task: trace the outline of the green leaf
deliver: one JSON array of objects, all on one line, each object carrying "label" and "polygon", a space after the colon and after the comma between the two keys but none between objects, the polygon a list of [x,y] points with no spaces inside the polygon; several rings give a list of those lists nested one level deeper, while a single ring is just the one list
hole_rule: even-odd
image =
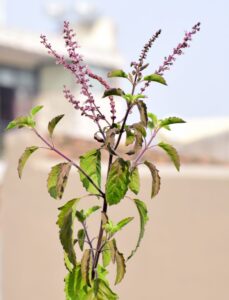
[{"label": "green leaf", "polygon": [[148,120],[147,113],[147,107],[145,103],[143,101],[139,100],[137,103],[137,105],[140,115],[141,122],[143,125],[143,126],[147,127]]},{"label": "green leaf", "polygon": [[103,267],[105,268],[110,264],[111,258],[111,251],[109,245],[109,244],[107,241],[102,251],[102,255]]},{"label": "green leaf", "polygon": [[77,265],[73,270],[73,271],[68,274],[65,278],[65,288],[66,300],[83,300],[85,296],[86,298],[86,293],[84,287],[85,283],[83,282],[81,273],[81,269],[80,265]]},{"label": "green leaf", "polygon": [[23,177],[22,176],[22,173],[25,165],[28,159],[31,155],[34,152],[38,149],[40,148],[36,146],[30,146],[32,147],[27,147],[22,155],[19,160],[18,165],[18,169],[17,167],[19,178]]},{"label": "green leaf", "polygon": [[174,147],[169,144],[162,142],[161,142],[157,145],[161,148],[166,152],[174,164],[178,172],[180,169],[180,160],[179,155],[177,151]]},{"label": "green leaf", "polygon": [[73,266],[74,267],[70,260],[69,259],[69,258],[66,252],[64,252],[64,262],[66,269],[70,272],[74,271],[73,270]]},{"label": "green leaf", "polygon": [[160,83],[164,85],[168,85],[167,84],[164,78],[161,76],[157,74],[150,74],[152,75],[145,76],[144,79],[146,81],[150,81],[150,82],[152,81]]},{"label": "green leaf", "polygon": [[117,77],[128,78],[128,76],[123,70],[119,69],[115,70],[114,70],[108,73],[107,77],[108,75],[108,79],[109,78]]},{"label": "green leaf", "polygon": [[129,179],[129,162],[125,161],[121,158],[117,158],[112,164],[109,172],[106,184],[105,190],[106,196],[106,200],[109,205],[118,204],[125,195],[128,189]]},{"label": "green leaf", "polygon": [[151,130],[152,129],[156,127],[158,123],[158,119],[156,115],[152,113],[147,113],[148,117],[150,120],[149,122],[148,120],[148,126]]},{"label": "green leaf", "polygon": [[84,252],[81,262],[81,273],[83,281],[89,286],[92,284],[90,284],[91,276],[90,272],[91,258],[91,253],[90,249],[86,249]]},{"label": "green leaf", "polygon": [[104,225],[104,228],[106,232],[111,234],[111,237],[117,232],[119,231],[130,222],[135,218],[132,217],[127,217],[116,224],[112,224],[114,223],[110,220]]},{"label": "green leaf", "polygon": [[142,239],[144,235],[145,230],[145,226],[148,220],[148,215],[147,208],[144,202],[143,202],[138,199],[134,199],[134,201],[136,205],[140,218],[140,231],[139,236],[136,247],[135,248],[131,253],[129,257],[126,259],[128,260],[135,254],[137,250],[140,245]]},{"label": "green leaf", "polygon": [[129,217],[125,218],[119,222],[117,223],[116,227],[115,232],[120,231],[120,230],[134,219],[133,217]]},{"label": "green leaf", "polygon": [[80,229],[77,234],[77,237],[80,249],[82,250],[80,251],[83,251],[85,240],[85,233],[84,229]]},{"label": "green leaf", "polygon": [[114,293],[109,286],[108,282],[103,280],[99,278],[94,281],[96,281],[97,291],[97,296],[96,294],[95,298],[91,298],[90,300],[92,299],[95,300],[117,300],[118,298],[117,294]]},{"label": "green leaf", "polygon": [[[100,150],[94,149],[81,156],[80,157],[80,166],[99,188],[101,185],[101,154]],[[80,179],[83,185],[87,191],[93,194],[97,194],[98,192],[96,188],[94,186],[87,178],[84,174],[79,171],[80,177]]]},{"label": "green leaf", "polygon": [[116,252],[116,261],[117,269],[116,276],[115,285],[121,282],[126,272],[126,268],[125,261],[123,254],[117,251]]},{"label": "green leaf", "polygon": [[76,266],[76,257],[74,248],[73,225],[75,214],[76,205],[80,200],[80,198],[76,198],[69,201],[63,206],[59,208],[60,212],[58,216],[57,225],[59,226],[60,230],[59,234],[60,236],[60,240],[64,250],[66,253],[68,257],[70,262],[75,266]]},{"label": "green leaf", "polygon": [[94,206],[86,210],[85,215],[84,213],[86,219],[87,218],[91,215],[91,214],[95,212],[101,208],[101,206]]},{"label": "green leaf", "polygon": [[42,105],[40,106],[35,106],[35,107],[31,109],[30,114],[32,117],[36,115],[43,107]]},{"label": "green leaf", "polygon": [[137,101],[139,99],[146,98],[146,96],[141,94],[134,95],[130,94],[126,94],[122,96],[128,103],[133,103]]},{"label": "green leaf", "polygon": [[116,241],[117,240],[113,239],[108,241],[108,245],[110,250],[111,255],[112,263],[115,263],[116,259],[116,254],[117,248]]},{"label": "green leaf", "polygon": [[144,163],[149,169],[151,173],[152,177],[152,183],[151,198],[152,198],[157,195],[160,189],[160,178],[159,173],[155,166],[151,163],[147,161],[144,162]]},{"label": "green leaf", "polygon": [[140,123],[136,123],[131,126],[131,128],[132,128],[140,133],[141,133],[142,136],[146,137],[146,131],[142,123],[143,122],[138,122]]},{"label": "green leaf", "polygon": [[23,117],[19,117],[10,122],[6,128],[6,130],[7,130],[15,128],[21,128],[25,127],[34,128],[36,124],[32,117],[28,116],[29,117],[25,116],[21,116]]},{"label": "green leaf", "polygon": [[55,199],[61,199],[63,195],[64,190],[66,186],[69,174],[71,168],[71,164],[67,163],[61,163],[52,167],[51,171],[48,176],[47,185],[49,194]]},{"label": "green leaf", "polygon": [[85,219],[84,211],[82,210],[80,211],[76,211],[76,216],[79,222],[83,223],[84,222],[86,218]]},{"label": "green leaf", "polygon": [[111,96],[118,96],[123,97],[125,94],[123,90],[119,88],[113,88],[105,90],[103,97],[103,98]]},{"label": "green leaf", "polygon": [[131,191],[137,195],[139,193],[140,187],[140,179],[139,172],[137,167],[135,167],[131,173],[130,176],[130,180],[129,187]]},{"label": "green leaf", "polygon": [[128,146],[130,145],[134,142],[135,138],[134,132],[133,134],[130,129],[126,129],[126,140],[125,145]]},{"label": "green leaf", "polygon": [[176,117],[170,117],[160,120],[160,125],[161,129],[163,127],[165,127],[169,125],[181,123],[186,123],[183,119]]},{"label": "green leaf", "polygon": [[48,125],[48,129],[50,137],[54,136],[53,135],[53,132],[55,128],[58,123],[64,116],[64,114],[57,116],[52,119],[49,123]]}]

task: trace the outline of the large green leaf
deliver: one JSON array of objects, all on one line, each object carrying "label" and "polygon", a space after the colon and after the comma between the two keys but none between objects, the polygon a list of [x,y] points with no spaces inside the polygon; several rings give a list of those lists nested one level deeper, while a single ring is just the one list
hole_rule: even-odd
[{"label": "large green leaf", "polygon": [[140,115],[141,122],[143,125],[143,126],[147,127],[148,120],[147,113],[147,107],[145,103],[143,101],[139,100],[137,103],[137,105]]},{"label": "large green leaf", "polygon": [[95,296],[94,294],[94,298],[88,298],[91,300],[117,300],[118,298],[117,294],[114,293],[111,289],[107,281],[103,280],[99,278],[95,280],[96,282],[96,289],[97,291]]},{"label": "large green leaf", "polygon": [[182,123],[186,123],[187,122],[182,119],[178,117],[170,117],[160,120],[160,127],[164,127],[169,125]]},{"label": "large green leaf", "polygon": [[135,167],[132,171],[130,175],[130,180],[129,187],[131,191],[137,195],[139,193],[140,187],[140,179],[139,172],[137,167]]},{"label": "large green leaf", "polygon": [[167,84],[164,78],[161,76],[157,74],[150,74],[152,75],[145,76],[144,79],[146,81],[150,81],[150,82],[152,81],[160,83],[164,85],[168,85]]},{"label": "large green leaf", "polygon": [[106,184],[105,193],[106,191],[106,200],[109,205],[118,204],[125,195],[128,189],[129,179],[129,162],[125,161],[121,158],[117,158],[111,166],[108,176]]},{"label": "large green leaf", "polygon": [[180,169],[180,160],[179,155],[177,151],[174,147],[169,144],[162,142],[161,142],[157,145],[161,148],[166,152],[174,164],[178,172]]},{"label": "large green leaf", "polygon": [[86,299],[87,291],[84,287],[85,285],[84,281],[82,279],[81,271],[81,267],[82,266],[78,265],[73,269],[73,271],[68,274],[65,278],[65,288],[66,300],[82,300]]},{"label": "large green leaf", "polygon": [[125,260],[123,254],[118,251],[116,251],[116,261],[117,269],[116,276],[115,285],[121,282],[126,272],[126,267]]},{"label": "large green leaf", "polygon": [[[101,185],[101,154],[100,150],[94,149],[90,151],[81,156],[80,157],[80,166],[93,181],[99,188]],[[80,179],[83,185],[87,191],[93,194],[97,194],[98,192],[96,188],[94,186],[83,173],[79,171],[80,177]]]},{"label": "large green leaf", "polygon": [[50,121],[48,125],[48,129],[50,137],[54,136],[53,135],[54,130],[56,126],[59,122],[64,116],[64,114],[60,115],[59,115],[55,117]]},{"label": "large green leaf", "polygon": [[66,186],[69,174],[71,168],[71,164],[67,163],[61,163],[52,167],[51,171],[48,176],[47,185],[49,194],[55,199],[61,199],[63,195],[64,190]]},{"label": "large green leaf", "polygon": [[30,116],[21,116],[23,117],[19,117],[10,122],[7,126],[6,129],[7,130],[15,128],[21,128],[25,127],[34,128],[36,124],[32,117]]},{"label": "large green leaf", "polygon": [[152,177],[152,183],[151,198],[152,198],[157,195],[160,189],[160,178],[159,173],[156,167],[151,163],[147,161],[144,162],[144,163],[149,169],[151,173]]},{"label": "large green leaf", "polygon": [[136,247],[135,248],[131,253],[127,259],[128,260],[135,254],[137,250],[140,245],[140,243],[144,235],[145,230],[145,226],[148,220],[148,215],[147,208],[144,202],[143,202],[138,199],[134,199],[134,201],[136,205],[137,209],[139,213],[140,219],[140,231],[139,236]]},{"label": "large green leaf", "polygon": [[127,78],[128,76],[123,70],[119,69],[115,70],[113,70],[108,73],[108,77],[110,78],[117,77]]},{"label": "large green leaf", "polygon": [[39,147],[35,146],[30,146],[32,147],[27,147],[22,155],[19,160],[18,165],[18,174],[20,179],[22,177],[22,173],[25,165],[28,159],[31,155],[31,154],[35,152]]},{"label": "large green leaf", "polygon": [[87,249],[86,249],[82,257],[81,264],[81,273],[83,281],[89,286],[91,285],[90,280],[91,282],[91,250]]},{"label": "large green leaf", "polygon": [[57,225],[59,226],[60,230],[59,234],[60,236],[60,240],[64,250],[66,253],[68,257],[70,262],[75,266],[76,266],[76,257],[74,247],[73,224],[74,222],[76,205],[80,200],[80,198],[76,198],[69,201],[63,206],[59,208],[60,212],[58,216]]}]

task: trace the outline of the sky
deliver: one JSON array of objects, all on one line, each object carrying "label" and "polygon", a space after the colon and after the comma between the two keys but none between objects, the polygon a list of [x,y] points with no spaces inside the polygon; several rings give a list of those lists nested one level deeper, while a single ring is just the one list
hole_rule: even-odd
[{"label": "sky", "polygon": [[[200,117],[229,116],[229,78],[227,72],[229,68],[229,0],[194,0],[190,1],[180,0],[167,1],[137,0],[128,1],[118,0],[114,1],[96,0],[87,0],[95,5],[101,14],[112,18],[117,25],[118,33],[118,46],[124,58],[125,63],[124,67],[128,72],[129,62],[137,58],[143,45],[156,30],[162,29],[162,34],[153,47],[149,56],[150,67],[148,72],[152,74],[162,62],[164,57],[171,53],[172,49],[182,40],[185,30],[189,30],[198,20],[202,23],[201,32],[194,37],[191,47],[185,50],[185,55],[180,57],[172,68],[164,75],[169,86],[154,84],[148,91],[148,105],[150,111],[162,117],[172,115],[182,116],[187,118],[194,117]],[[15,27],[32,30],[38,33],[54,30],[54,22],[45,14],[44,5],[49,0],[7,0],[7,13],[6,24],[11,27]],[[74,4],[74,0],[56,0],[56,2],[64,2],[67,8]]]}]

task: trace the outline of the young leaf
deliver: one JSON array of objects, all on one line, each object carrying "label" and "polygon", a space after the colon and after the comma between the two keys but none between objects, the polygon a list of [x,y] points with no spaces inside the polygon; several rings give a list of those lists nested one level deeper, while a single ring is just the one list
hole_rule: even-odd
[{"label": "young leaf", "polygon": [[162,142],[161,142],[157,145],[161,148],[166,152],[174,164],[178,172],[180,169],[180,160],[177,150],[172,146],[166,143]]},{"label": "young leaf", "polygon": [[25,127],[34,128],[36,124],[32,117],[28,116],[29,117],[25,116],[21,116],[23,117],[19,117],[10,122],[6,128],[6,130],[7,130],[15,128],[21,128]]},{"label": "young leaf", "polygon": [[32,117],[36,115],[43,107],[44,106],[37,106],[33,108],[32,108],[30,112],[30,114]]},{"label": "young leaf", "polygon": [[61,199],[63,195],[64,190],[66,186],[69,174],[71,168],[71,164],[67,163],[61,163],[52,167],[51,171],[48,176],[47,185],[49,194],[55,199]]},{"label": "young leaf", "polygon": [[90,273],[91,257],[91,251],[90,249],[86,249],[84,252],[81,262],[81,272],[83,281],[89,286],[90,286],[91,275]]},{"label": "young leaf", "polygon": [[151,120],[149,121],[148,122],[148,127],[151,129],[155,128],[158,123],[158,119],[156,115],[152,113],[149,113],[147,114],[149,119]]},{"label": "young leaf", "polygon": [[125,261],[123,254],[117,251],[116,252],[116,259],[117,271],[116,276],[115,285],[121,282],[126,272],[126,268]]},{"label": "young leaf", "polygon": [[106,195],[106,200],[109,205],[118,204],[125,195],[127,191],[129,182],[129,162],[125,161],[121,158],[117,158],[111,166],[108,176],[105,189]]},{"label": "young leaf", "polygon": [[84,229],[80,229],[77,234],[77,237],[80,249],[82,250],[80,251],[83,251],[85,239],[85,233]]},{"label": "young leaf", "polygon": [[140,115],[141,122],[143,125],[143,126],[147,127],[148,120],[147,113],[147,107],[145,103],[143,101],[139,100],[137,103],[137,105]]},{"label": "young leaf", "polygon": [[27,147],[22,155],[19,160],[18,165],[18,174],[20,179],[22,177],[22,173],[25,165],[29,157],[30,157],[32,153],[36,151],[39,147],[33,146],[29,147]]},{"label": "young leaf", "polygon": [[84,211],[82,210],[80,211],[76,211],[76,213],[75,214],[79,222],[83,223],[84,222],[86,218],[84,214]]},{"label": "young leaf", "polygon": [[86,210],[85,214],[84,214],[87,219],[91,214],[95,212],[101,208],[101,206],[94,206]]},{"label": "young leaf", "polygon": [[113,223],[110,219],[104,226],[105,231],[111,235],[111,237],[117,232],[119,231],[126,225],[134,219],[133,217],[128,217],[115,224],[113,224]]},{"label": "young leaf", "polygon": [[146,224],[148,220],[148,215],[147,208],[144,202],[143,202],[138,199],[134,199],[134,201],[136,205],[137,209],[139,213],[140,219],[140,231],[139,236],[136,247],[135,248],[131,253],[127,259],[128,260],[135,254],[137,250],[140,245],[140,243],[144,235],[145,227]]},{"label": "young leaf", "polygon": [[117,69],[119,70],[114,70],[108,73],[107,77],[108,75],[108,79],[109,78],[117,77],[128,78],[128,76],[123,70]]},{"label": "young leaf", "polygon": [[75,211],[76,205],[80,200],[80,198],[76,198],[69,201],[63,206],[59,208],[60,212],[58,216],[57,225],[59,226],[60,230],[59,234],[60,236],[60,240],[64,250],[66,253],[70,262],[75,266],[76,266],[76,257],[74,248],[73,225],[75,215]]},{"label": "young leaf", "polygon": [[160,83],[164,85],[168,85],[167,84],[164,78],[161,76],[157,74],[150,74],[152,75],[145,76],[144,79],[146,81],[150,81],[150,82],[152,81]]},{"label": "young leaf", "polygon": [[144,162],[144,163],[149,169],[151,173],[152,177],[152,183],[151,198],[152,198],[157,195],[160,189],[160,178],[159,173],[155,166],[151,163],[147,161]]},{"label": "young leaf", "polygon": [[165,127],[169,125],[181,123],[186,123],[183,119],[176,117],[170,117],[160,120],[160,125],[161,129],[163,127]]},{"label": "young leaf", "polygon": [[54,136],[53,135],[53,132],[55,128],[58,123],[64,116],[64,114],[57,116],[52,119],[49,123],[48,125],[48,129],[50,137]]},{"label": "young leaf", "polygon": [[119,88],[110,88],[112,89],[105,90],[103,97],[104,98],[110,96],[118,96],[123,97],[125,94],[123,90]]},{"label": "young leaf", "polygon": [[116,224],[118,225],[114,226],[116,227],[115,229],[115,233],[119,231],[125,226],[129,223],[135,218],[131,217],[128,217],[126,218],[125,218]]},{"label": "young leaf", "polygon": [[[81,156],[80,157],[80,166],[94,182],[99,188],[101,185],[101,154],[100,150],[94,149]],[[97,190],[87,178],[85,175],[80,172],[79,171],[80,177],[80,179],[83,185],[88,192],[93,194],[97,194],[98,192]]]},{"label": "young leaf", "polygon": [[129,187],[131,191],[137,195],[139,193],[140,185],[140,179],[139,172],[137,167],[136,166],[132,172],[131,172],[130,176],[130,180]]}]

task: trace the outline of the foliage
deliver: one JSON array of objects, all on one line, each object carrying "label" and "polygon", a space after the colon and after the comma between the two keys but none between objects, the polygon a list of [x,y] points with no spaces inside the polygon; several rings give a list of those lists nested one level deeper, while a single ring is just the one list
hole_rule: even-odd
[{"label": "foliage", "polygon": [[[139,247],[144,234],[148,218],[148,210],[145,202],[136,198],[132,199],[126,193],[131,192],[136,195],[140,193],[140,164],[149,169],[152,178],[151,199],[159,193],[161,182],[158,169],[152,159],[145,160],[145,154],[158,147],[165,151],[179,172],[180,166],[180,158],[175,148],[171,145],[162,141],[155,144],[156,138],[161,129],[171,130],[171,125],[185,123],[183,119],[174,116],[160,119],[153,113],[148,111],[146,91],[150,84],[159,83],[163,86],[168,85],[163,75],[173,64],[176,58],[183,53],[183,49],[188,47],[192,37],[200,30],[200,23],[196,24],[191,31],[186,33],[183,40],[163,62],[155,73],[143,74],[149,66],[145,61],[151,47],[161,33],[161,30],[157,31],[144,46],[139,58],[136,62],[132,62],[130,73],[119,69],[108,72],[108,78],[117,78],[129,81],[131,85],[131,92],[126,92],[119,88],[110,86],[106,80],[98,75],[93,73],[84,62],[82,55],[78,53],[79,44],[74,39],[73,31],[69,26],[69,22],[64,22],[64,40],[69,55],[68,59],[57,53],[44,35],[41,35],[41,42],[58,63],[62,65],[73,74],[82,94],[87,99],[82,102],[76,98],[68,88],[64,87],[64,96],[74,108],[80,110],[82,115],[94,122],[98,129],[93,136],[99,144],[98,148],[88,151],[80,156],[78,164],[63,153],[54,145],[54,130],[63,118],[63,114],[54,117],[47,125],[48,139],[37,131],[35,118],[44,106],[37,106],[32,109],[27,116],[21,116],[10,122],[6,129],[23,128],[29,128],[44,144],[46,149],[53,151],[63,159],[61,163],[54,165],[48,175],[47,185],[48,193],[55,199],[62,199],[67,185],[69,175],[72,167],[78,170],[81,182],[87,193],[86,197],[95,196],[96,204],[86,209],[78,209],[82,197],[73,198],[60,207],[57,222],[60,240],[63,248],[65,265],[68,273],[65,279],[65,288],[66,300],[114,300],[118,299],[117,293],[113,292],[107,279],[108,269],[111,263],[116,264],[116,273],[115,284],[119,284],[123,279],[126,272],[127,262],[135,253]],[[131,199],[136,207],[139,215],[140,225],[136,246],[127,258],[118,248],[115,237],[121,230],[125,231],[128,224],[133,221],[134,217],[127,217],[116,223],[111,220],[108,214],[108,207],[119,204],[124,198]],[[96,80],[104,87],[103,102],[109,101],[110,106],[110,116],[102,112],[90,90],[91,86],[90,80]],[[101,218],[98,235],[92,238],[88,226],[88,219],[101,209]],[[18,173],[21,178],[24,167],[30,156],[41,147],[31,146],[26,148],[19,160],[18,167]],[[102,183],[101,159],[104,151],[108,153],[109,158],[107,169],[107,175]],[[116,108],[116,101],[124,101],[127,108],[121,119],[117,121]],[[139,112],[139,121],[128,125],[128,117],[134,108]],[[125,149],[120,147],[123,136],[125,136]]]}]

